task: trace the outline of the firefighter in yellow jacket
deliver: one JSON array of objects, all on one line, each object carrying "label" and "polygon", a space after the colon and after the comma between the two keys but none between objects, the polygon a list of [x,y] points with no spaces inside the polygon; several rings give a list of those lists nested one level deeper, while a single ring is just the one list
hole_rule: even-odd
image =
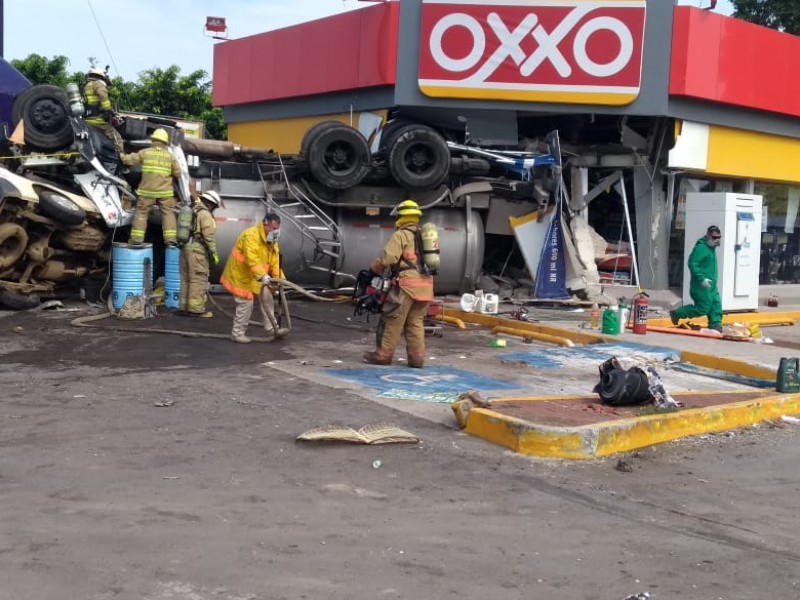
[{"label": "firefighter in yellow jacket", "polygon": [[219,264],[219,255],[217,251],[215,236],[216,225],[213,215],[214,210],[225,206],[217,192],[210,190],[203,193],[197,198],[192,179],[192,196],[195,200],[192,207],[193,211],[191,234],[187,243],[181,248],[180,263],[180,287],[179,310],[182,315],[204,318],[213,318],[213,313],[206,310],[207,295],[211,262],[215,266]]},{"label": "firefighter in yellow jacket", "polygon": [[429,304],[433,299],[433,278],[422,274],[420,270],[421,260],[421,249],[416,248],[416,237],[421,211],[417,203],[411,200],[404,200],[391,213],[398,217],[395,224],[396,230],[384,248],[381,256],[370,265],[371,272],[382,275],[386,269],[391,269],[393,284],[382,307],[376,342],[376,350],[364,354],[364,360],[370,364],[390,365],[401,335],[405,333],[408,363],[409,367],[422,368],[425,360],[425,343],[424,320]]},{"label": "firefighter in yellow jacket", "polygon": [[159,203],[162,219],[162,232],[165,245],[176,245],[177,231],[175,211],[174,182],[180,178],[181,170],[178,161],[167,149],[169,138],[167,131],[159,127],[151,134],[151,146],[136,153],[121,155],[122,163],[128,166],[142,165],[142,178],[137,191],[137,202],[128,243],[134,245],[142,244],[145,237],[149,212],[154,203]]},{"label": "firefighter in yellow jacket", "polygon": [[258,298],[267,336],[283,337],[289,331],[281,327],[274,333],[268,313],[274,317],[274,303],[271,289],[269,285],[271,277],[281,277],[279,250],[278,242],[281,220],[276,213],[267,213],[261,224],[247,229],[240,234],[225,266],[220,282],[225,289],[233,295],[236,306],[231,335],[233,341],[239,343],[248,343],[252,341],[246,334],[249,321],[252,315],[254,298]]},{"label": "firefighter in yellow jacket", "polygon": [[118,154],[123,154],[123,141],[119,133],[110,122],[114,114],[109,96],[108,88],[111,84],[110,78],[104,71],[92,67],[86,75],[86,81],[83,88],[83,93],[86,104],[86,115],[83,121],[102,132],[104,136],[112,142]]}]

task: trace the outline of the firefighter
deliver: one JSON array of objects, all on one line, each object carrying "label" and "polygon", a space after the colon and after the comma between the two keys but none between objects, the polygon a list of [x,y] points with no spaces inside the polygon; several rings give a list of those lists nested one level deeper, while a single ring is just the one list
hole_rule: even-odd
[{"label": "firefighter", "polygon": [[686,305],[676,310],[669,311],[673,325],[677,325],[681,319],[689,319],[702,316],[708,316],[708,328],[722,331],[722,309],[720,295],[717,286],[718,277],[717,270],[717,260],[715,249],[721,245],[721,231],[717,226],[713,225],[707,229],[707,234],[697,241],[688,259],[688,268],[690,272],[690,295],[695,304]]},{"label": "firefighter", "polygon": [[404,200],[392,211],[392,215],[397,217],[395,224],[396,230],[384,248],[381,256],[370,265],[370,270],[375,274],[383,274],[386,269],[391,269],[392,284],[382,308],[376,339],[376,350],[364,354],[363,358],[368,363],[380,365],[390,365],[401,335],[405,333],[408,363],[409,367],[422,368],[425,360],[424,321],[429,304],[433,299],[433,278],[422,273],[421,248],[417,248],[417,232],[422,211],[414,200]]},{"label": "firefighter", "polygon": [[111,123],[114,116],[108,90],[111,84],[109,76],[103,71],[97,68],[93,68],[88,71],[83,89],[86,107],[86,115],[84,120],[87,124],[96,128],[113,143],[115,149],[118,154],[123,154],[123,141],[119,133]]},{"label": "firefighter", "polygon": [[212,213],[218,208],[224,208],[224,204],[218,193],[212,190],[206,191],[198,197],[191,183],[193,200],[193,214],[190,238],[181,250],[180,263],[180,289],[179,314],[203,318],[213,318],[213,313],[206,310],[207,294],[211,264],[218,266],[219,260],[215,238],[216,224]]},{"label": "firefighter", "polygon": [[174,182],[181,177],[180,164],[167,148],[169,137],[166,129],[158,128],[151,135],[151,146],[135,153],[121,155],[122,163],[128,166],[142,165],[142,178],[137,191],[137,201],[128,244],[139,245],[144,242],[149,212],[154,203],[159,203],[162,219],[162,232],[165,245],[176,246],[177,229],[175,210]]},{"label": "firefighter", "polygon": [[273,292],[269,284],[272,277],[282,277],[278,240],[280,233],[281,218],[276,213],[268,212],[264,217],[263,222],[242,232],[238,238],[225,266],[220,282],[225,289],[233,295],[236,306],[231,335],[232,342],[247,343],[253,341],[245,334],[253,311],[253,300],[257,297],[264,321],[264,327],[268,337],[282,337],[288,333],[288,329],[280,328],[274,332],[271,322],[274,317],[274,307]]}]

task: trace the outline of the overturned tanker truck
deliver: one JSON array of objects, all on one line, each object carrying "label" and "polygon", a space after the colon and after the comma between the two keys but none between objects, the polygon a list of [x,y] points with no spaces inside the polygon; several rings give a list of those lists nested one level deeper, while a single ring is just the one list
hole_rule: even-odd
[{"label": "overturned tanker truck", "polygon": [[[224,261],[242,230],[258,222],[268,209],[278,213],[283,219],[282,265],[287,278],[306,287],[331,288],[353,285],[353,275],[370,263],[393,232],[392,206],[411,196],[424,209],[425,219],[438,227],[443,262],[435,287],[438,294],[473,290],[480,276],[485,248],[485,218],[491,202],[498,199],[529,204],[531,211],[548,203],[559,162],[557,144],[546,145],[544,153],[492,152],[447,140],[444,134],[424,125],[400,120],[388,121],[368,139],[360,131],[339,122],[321,122],[305,132],[299,155],[282,155],[265,148],[246,148],[233,143],[187,137],[176,120],[155,116],[128,116],[117,123],[128,153],[145,147],[154,128],[165,128],[170,136],[170,150],[182,163],[184,173],[178,186],[179,201],[189,203],[188,180],[194,177],[200,190],[214,189],[224,198],[226,208],[216,211],[218,249]],[[97,286],[107,281],[112,243],[126,241],[136,201],[134,191],[141,173],[123,166],[111,143],[98,131],[83,122],[79,96],[54,86],[38,85],[23,92],[14,102],[13,119],[18,126],[0,173],[0,303],[12,309],[36,306],[42,297],[54,297],[67,288]],[[159,213],[153,212],[147,235],[158,255],[161,236],[157,228]]]}]

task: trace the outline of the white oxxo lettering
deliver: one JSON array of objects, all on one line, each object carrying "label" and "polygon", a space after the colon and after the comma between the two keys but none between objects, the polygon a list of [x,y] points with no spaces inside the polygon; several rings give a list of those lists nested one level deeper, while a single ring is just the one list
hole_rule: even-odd
[{"label": "white oxxo lettering", "polygon": [[[577,6],[549,33],[540,23],[538,14],[530,13],[511,31],[497,13],[490,13],[487,18],[487,24],[500,44],[490,57],[485,57],[487,42],[487,33],[477,19],[465,13],[452,13],[439,20],[431,31],[429,45],[431,54],[436,63],[445,70],[456,73],[468,71],[480,64],[478,70],[467,79],[476,82],[486,81],[506,59],[510,59],[517,65],[521,76],[529,77],[547,60],[562,78],[570,77],[573,68],[562,52],[560,46],[564,39],[594,8],[590,6]],[[608,77],[617,74],[627,66],[633,54],[634,45],[633,36],[627,25],[618,19],[607,16],[598,16],[586,20],[577,28],[572,49],[575,66],[588,75],[596,77]],[[590,38],[601,30],[612,33],[619,40],[619,49],[616,57],[605,63],[598,63],[589,57],[587,49]],[[466,56],[455,58],[447,54],[443,47],[443,38],[452,28],[464,28],[472,40],[472,48]],[[536,49],[527,57],[520,44],[529,34],[537,43]]]}]

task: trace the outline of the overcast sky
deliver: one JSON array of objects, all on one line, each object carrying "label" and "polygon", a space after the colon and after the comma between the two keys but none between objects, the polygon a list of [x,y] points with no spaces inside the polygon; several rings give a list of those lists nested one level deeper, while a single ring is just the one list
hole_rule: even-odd
[{"label": "overcast sky", "polygon": [[[111,65],[111,74],[135,82],[139,72],[155,67],[166,68],[174,64],[179,66],[184,75],[200,68],[212,74],[214,40],[203,35],[207,16],[226,17],[229,39],[239,38],[349,10],[364,8],[372,3],[355,0],[4,0],[4,57],[8,60],[22,58],[35,53],[51,58],[62,54],[70,60],[68,71],[85,71],[89,66],[89,57],[96,58],[99,66]],[[719,0],[717,11],[728,14],[732,11],[729,0]],[[711,0],[681,0],[681,4],[708,6]]]}]

